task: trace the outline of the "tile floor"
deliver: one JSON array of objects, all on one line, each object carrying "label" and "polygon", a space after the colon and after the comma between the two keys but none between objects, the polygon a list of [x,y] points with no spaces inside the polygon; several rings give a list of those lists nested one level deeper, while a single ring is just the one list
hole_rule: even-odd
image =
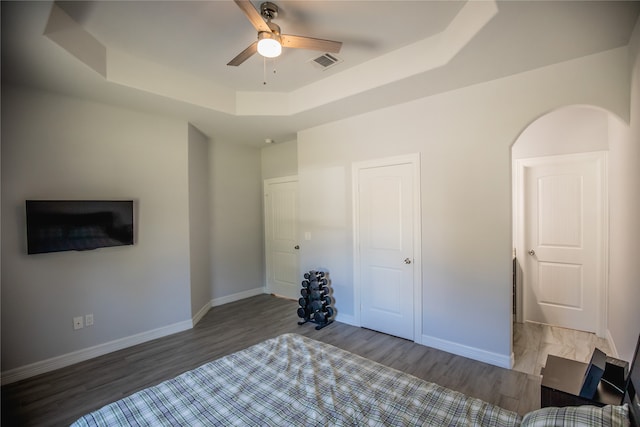
[{"label": "tile floor", "polygon": [[600,338],[592,333],[533,323],[513,323],[513,350],[515,358],[514,370],[531,374],[540,375],[541,371],[545,364],[547,356],[550,354],[584,362],[589,362],[595,346],[608,355],[613,355],[606,339]]}]

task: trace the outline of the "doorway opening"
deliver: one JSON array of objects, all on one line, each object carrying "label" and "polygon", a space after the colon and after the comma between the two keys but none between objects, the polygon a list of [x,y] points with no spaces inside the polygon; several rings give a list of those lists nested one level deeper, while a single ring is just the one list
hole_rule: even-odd
[{"label": "doorway opening", "polygon": [[514,316],[512,343],[514,358],[513,369],[532,374],[539,374],[549,354],[587,362],[596,346],[607,353],[609,346],[606,339],[608,240],[608,184],[607,155],[610,143],[615,136],[611,131],[612,122],[618,124],[617,118],[602,109],[589,106],[569,106],[550,112],[531,123],[522,133],[512,147],[513,180]]}]

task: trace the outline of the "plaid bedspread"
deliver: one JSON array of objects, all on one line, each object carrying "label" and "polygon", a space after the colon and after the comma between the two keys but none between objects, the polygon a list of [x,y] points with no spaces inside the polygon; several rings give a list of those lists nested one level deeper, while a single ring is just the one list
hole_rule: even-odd
[{"label": "plaid bedspread", "polygon": [[518,414],[387,367],[335,347],[295,334],[285,334],[209,363],[155,386],[141,391],[86,415],[74,423],[72,427],[129,425],[140,426],[202,426],[223,425],[260,426],[466,426],[519,426],[522,419]]}]

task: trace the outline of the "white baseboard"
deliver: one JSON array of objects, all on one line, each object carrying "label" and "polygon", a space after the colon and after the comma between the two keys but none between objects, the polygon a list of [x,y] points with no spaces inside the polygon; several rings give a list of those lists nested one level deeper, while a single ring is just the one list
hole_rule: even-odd
[{"label": "white baseboard", "polygon": [[192,327],[195,327],[197,324],[206,314],[211,308],[212,307],[211,302],[211,301],[209,301],[200,309],[192,319]]},{"label": "white baseboard", "polygon": [[41,374],[72,365],[81,362],[119,350],[179,332],[192,328],[192,321],[187,320],[163,327],[98,345],[27,365],[7,371],[2,372],[0,381],[2,385],[8,384]]},{"label": "white baseboard", "polygon": [[335,319],[336,321],[354,326],[360,327],[360,326],[356,321],[354,316],[351,316],[342,314],[341,315],[339,311],[338,312]]},{"label": "white baseboard", "polygon": [[255,288],[250,290],[230,295],[224,297],[216,298],[211,300],[211,307],[220,306],[228,303],[237,301],[265,293],[265,287]]},{"label": "white baseboard", "polygon": [[[509,355],[504,355],[468,346],[426,335],[422,335],[415,343],[442,350],[447,352],[504,368],[511,369],[515,362],[515,357],[513,353]],[[344,315],[339,313],[336,317],[336,321],[358,327],[360,327],[354,316]]]},{"label": "white baseboard", "polygon": [[217,306],[251,297],[264,293],[265,288],[261,287],[228,296],[211,300],[201,308],[191,320],[182,321],[177,323],[98,345],[20,367],[10,370],[0,373],[0,384],[5,385],[81,362],[116,351],[149,341],[193,328],[213,306]]},{"label": "white baseboard", "polygon": [[420,344],[472,359],[500,367],[510,369],[513,363],[513,355],[504,355],[476,348],[430,336],[423,335]]}]

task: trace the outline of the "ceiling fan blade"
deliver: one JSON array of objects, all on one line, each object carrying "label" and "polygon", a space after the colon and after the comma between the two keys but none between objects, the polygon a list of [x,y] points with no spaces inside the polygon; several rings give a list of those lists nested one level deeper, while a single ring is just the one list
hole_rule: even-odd
[{"label": "ceiling fan blade", "polygon": [[342,42],[314,38],[308,37],[282,34],[281,37],[283,47],[292,48],[299,48],[313,50],[323,51],[331,53],[339,53],[342,45]]},{"label": "ceiling fan blade", "polygon": [[257,41],[253,43],[234,58],[226,65],[230,66],[238,66],[241,64],[257,52]]},{"label": "ceiling fan blade", "polygon": [[251,23],[258,32],[272,32],[271,30],[259,12],[257,11],[249,0],[234,0],[235,2],[245,14]]}]

